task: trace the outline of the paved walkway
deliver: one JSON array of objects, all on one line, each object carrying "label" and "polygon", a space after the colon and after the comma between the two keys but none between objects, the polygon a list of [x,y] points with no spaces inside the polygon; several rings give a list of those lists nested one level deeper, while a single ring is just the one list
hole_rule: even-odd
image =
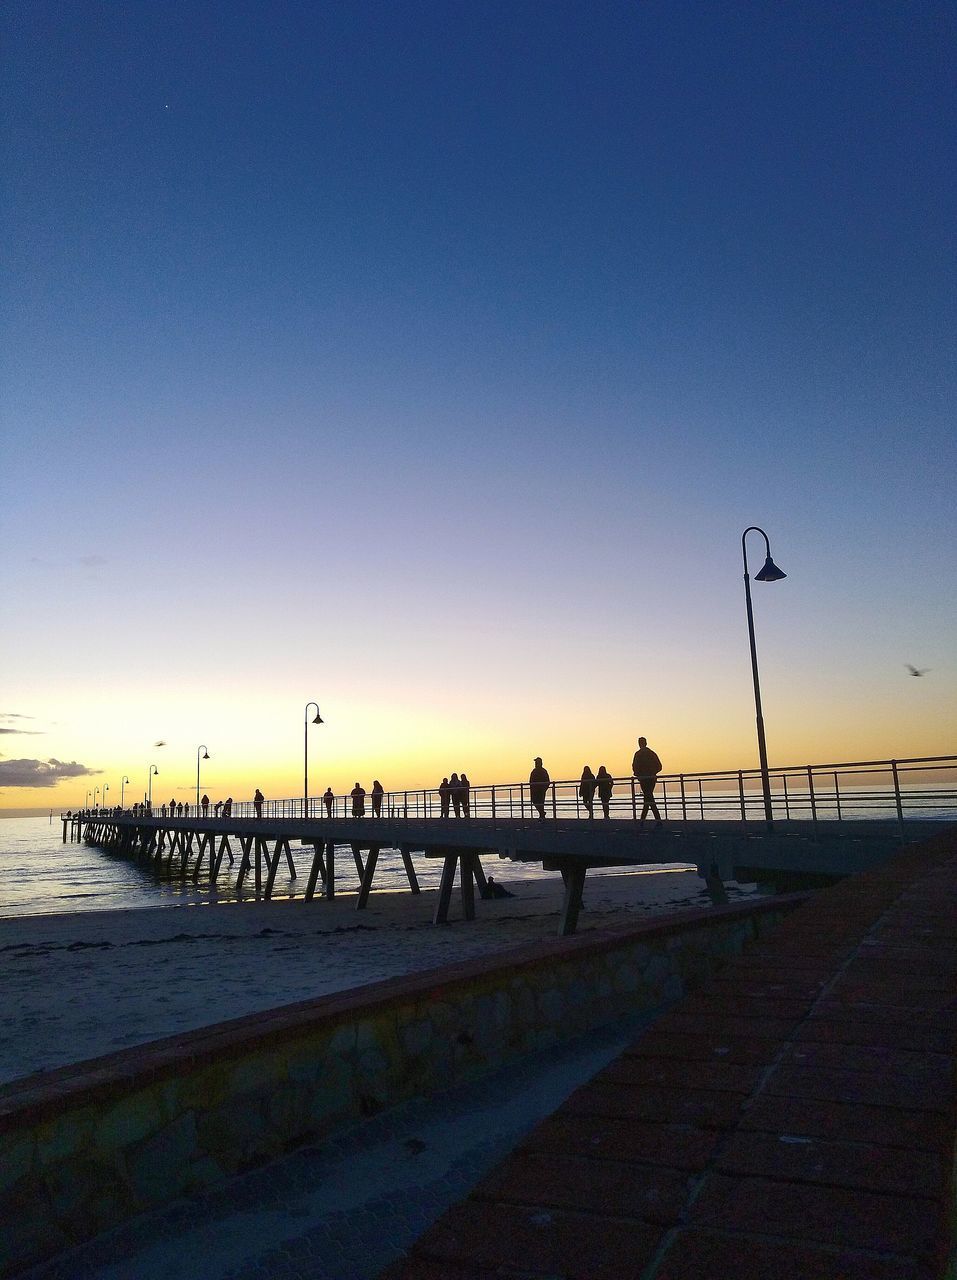
[{"label": "paved walkway", "polygon": [[382,1280],[706,1280],[713,1278],[796,1280],[918,1280],[943,1274],[955,1136],[955,1050],[957,1046],[957,831],[953,830],[817,895],[771,934],[660,1019],[529,1135],[515,1151],[421,1237],[406,1259],[386,1269]]}]

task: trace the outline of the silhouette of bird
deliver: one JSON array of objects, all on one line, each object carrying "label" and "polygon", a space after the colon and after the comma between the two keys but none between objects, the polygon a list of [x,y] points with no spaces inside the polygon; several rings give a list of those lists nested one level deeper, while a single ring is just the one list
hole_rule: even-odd
[{"label": "silhouette of bird", "polygon": [[914,677],[920,677],[926,674],[931,669],[918,669],[909,663],[904,665],[906,665],[910,675]]},{"label": "silhouette of bird", "polygon": [[158,748],[163,747],[167,744],[165,740],[158,740],[153,744],[154,748]]}]

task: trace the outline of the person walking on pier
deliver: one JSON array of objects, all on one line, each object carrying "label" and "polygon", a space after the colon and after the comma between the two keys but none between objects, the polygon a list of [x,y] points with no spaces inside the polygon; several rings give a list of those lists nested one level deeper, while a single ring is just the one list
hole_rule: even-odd
[{"label": "person walking on pier", "polygon": [[639,823],[644,824],[650,809],[656,819],[656,827],[662,826],[661,816],[654,799],[654,791],[657,780],[657,774],[662,770],[662,763],[659,757],[648,745],[645,737],[638,737],[638,749],[633,757],[633,774],[638,779],[643,797],[643,805]]},{"label": "person walking on pier", "polygon": [[463,817],[470,818],[470,792],[471,784],[464,771],[459,778],[462,809]]},{"label": "person walking on pier", "polygon": [[451,785],[448,777],[444,777],[438,789],[440,801],[440,816],[443,818],[448,818],[450,812],[451,794]]},{"label": "person walking on pier", "polygon": [[596,787],[596,779],[587,763],[583,769],[580,782],[579,793],[589,818],[593,818],[594,814],[593,810]]},{"label": "person walking on pier", "polygon": [[323,794],[322,799],[328,818],[331,819],[333,815],[334,796],[330,785]]},{"label": "person walking on pier", "polygon": [[255,792],[253,801],[257,820],[262,818],[262,808],[265,798],[261,790],[257,788]]},{"label": "person walking on pier", "polygon": [[214,818],[219,819],[223,805],[223,801],[216,801],[214,807]]},{"label": "person walking on pier", "polygon": [[365,801],[366,791],[357,780],[351,793],[352,803],[352,816],[355,818],[361,818],[365,812]]},{"label": "person walking on pier", "polygon": [[455,818],[461,817],[462,792],[461,783],[457,773],[453,772],[449,781],[452,804]]},{"label": "person walking on pier", "polygon": [[228,797],[223,805],[222,814],[222,818],[231,818],[232,797]]},{"label": "person walking on pier", "polygon": [[376,779],[373,782],[371,793],[372,817],[381,817],[381,812],[384,793],[384,789],[380,781]]},{"label": "person walking on pier", "polygon": [[[176,804],[175,799],[171,799],[168,806],[169,814],[171,818],[175,817],[176,813]],[[165,806],[164,808],[164,817],[165,815]]]},{"label": "person walking on pier", "polygon": [[539,819],[545,821],[545,804],[550,781],[550,777],[543,765],[542,758],[536,757],[534,761],[534,766],[529,776],[529,787],[531,803],[538,813]]},{"label": "person walking on pier", "polygon": [[202,811],[202,815],[204,818],[208,816],[210,801],[208,795],[204,794],[201,799]]},{"label": "person walking on pier", "polygon": [[610,817],[610,804],[614,782],[606,767],[602,764],[598,770],[595,780],[597,791],[605,820]]}]

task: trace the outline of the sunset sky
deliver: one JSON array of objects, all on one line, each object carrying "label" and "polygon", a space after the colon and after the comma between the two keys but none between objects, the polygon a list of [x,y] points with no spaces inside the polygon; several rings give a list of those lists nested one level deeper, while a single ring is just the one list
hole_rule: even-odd
[{"label": "sunset sky", "polygon": [[[626,773],[640,732],[672,772],[757,764],[740,545],[745,526],[763,526],[786,580],[753,588],[770,761],[773,765],[957,752],[955,513],[955,11],[950,3],[497,2],[64,4],[11,0],[4,14],[3,338],[0,361],[0,808],[76,806],[94,784],[141,798],[151,761],[163,799],[193,792],[197,745],[208,745],[203,784],[212,796],[301,793],[304,703],[315,698],[327,723],[310,731],[312,790],[423,785],[464,767],[475,784],[523,778],[539,754],[555,777],[578,775],[584,762]],[[758,536],[748,541],[752,574],[765,554]]]}]

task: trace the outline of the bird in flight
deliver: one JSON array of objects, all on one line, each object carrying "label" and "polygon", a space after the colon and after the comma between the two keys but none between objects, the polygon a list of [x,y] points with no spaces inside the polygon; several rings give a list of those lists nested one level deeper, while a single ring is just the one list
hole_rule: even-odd
[{"label": "bird in flight", "polygon": [[926,674],[930,669],[925,668],[923,669],[919,669],[908,663],[906,665],[910,675],[914,677],[920,677]]},{"label": "bird in flight", "polygon": [[153,744],[154,748],[158,748],[163,747],[167,744],[165,740],[158,740]]}]

